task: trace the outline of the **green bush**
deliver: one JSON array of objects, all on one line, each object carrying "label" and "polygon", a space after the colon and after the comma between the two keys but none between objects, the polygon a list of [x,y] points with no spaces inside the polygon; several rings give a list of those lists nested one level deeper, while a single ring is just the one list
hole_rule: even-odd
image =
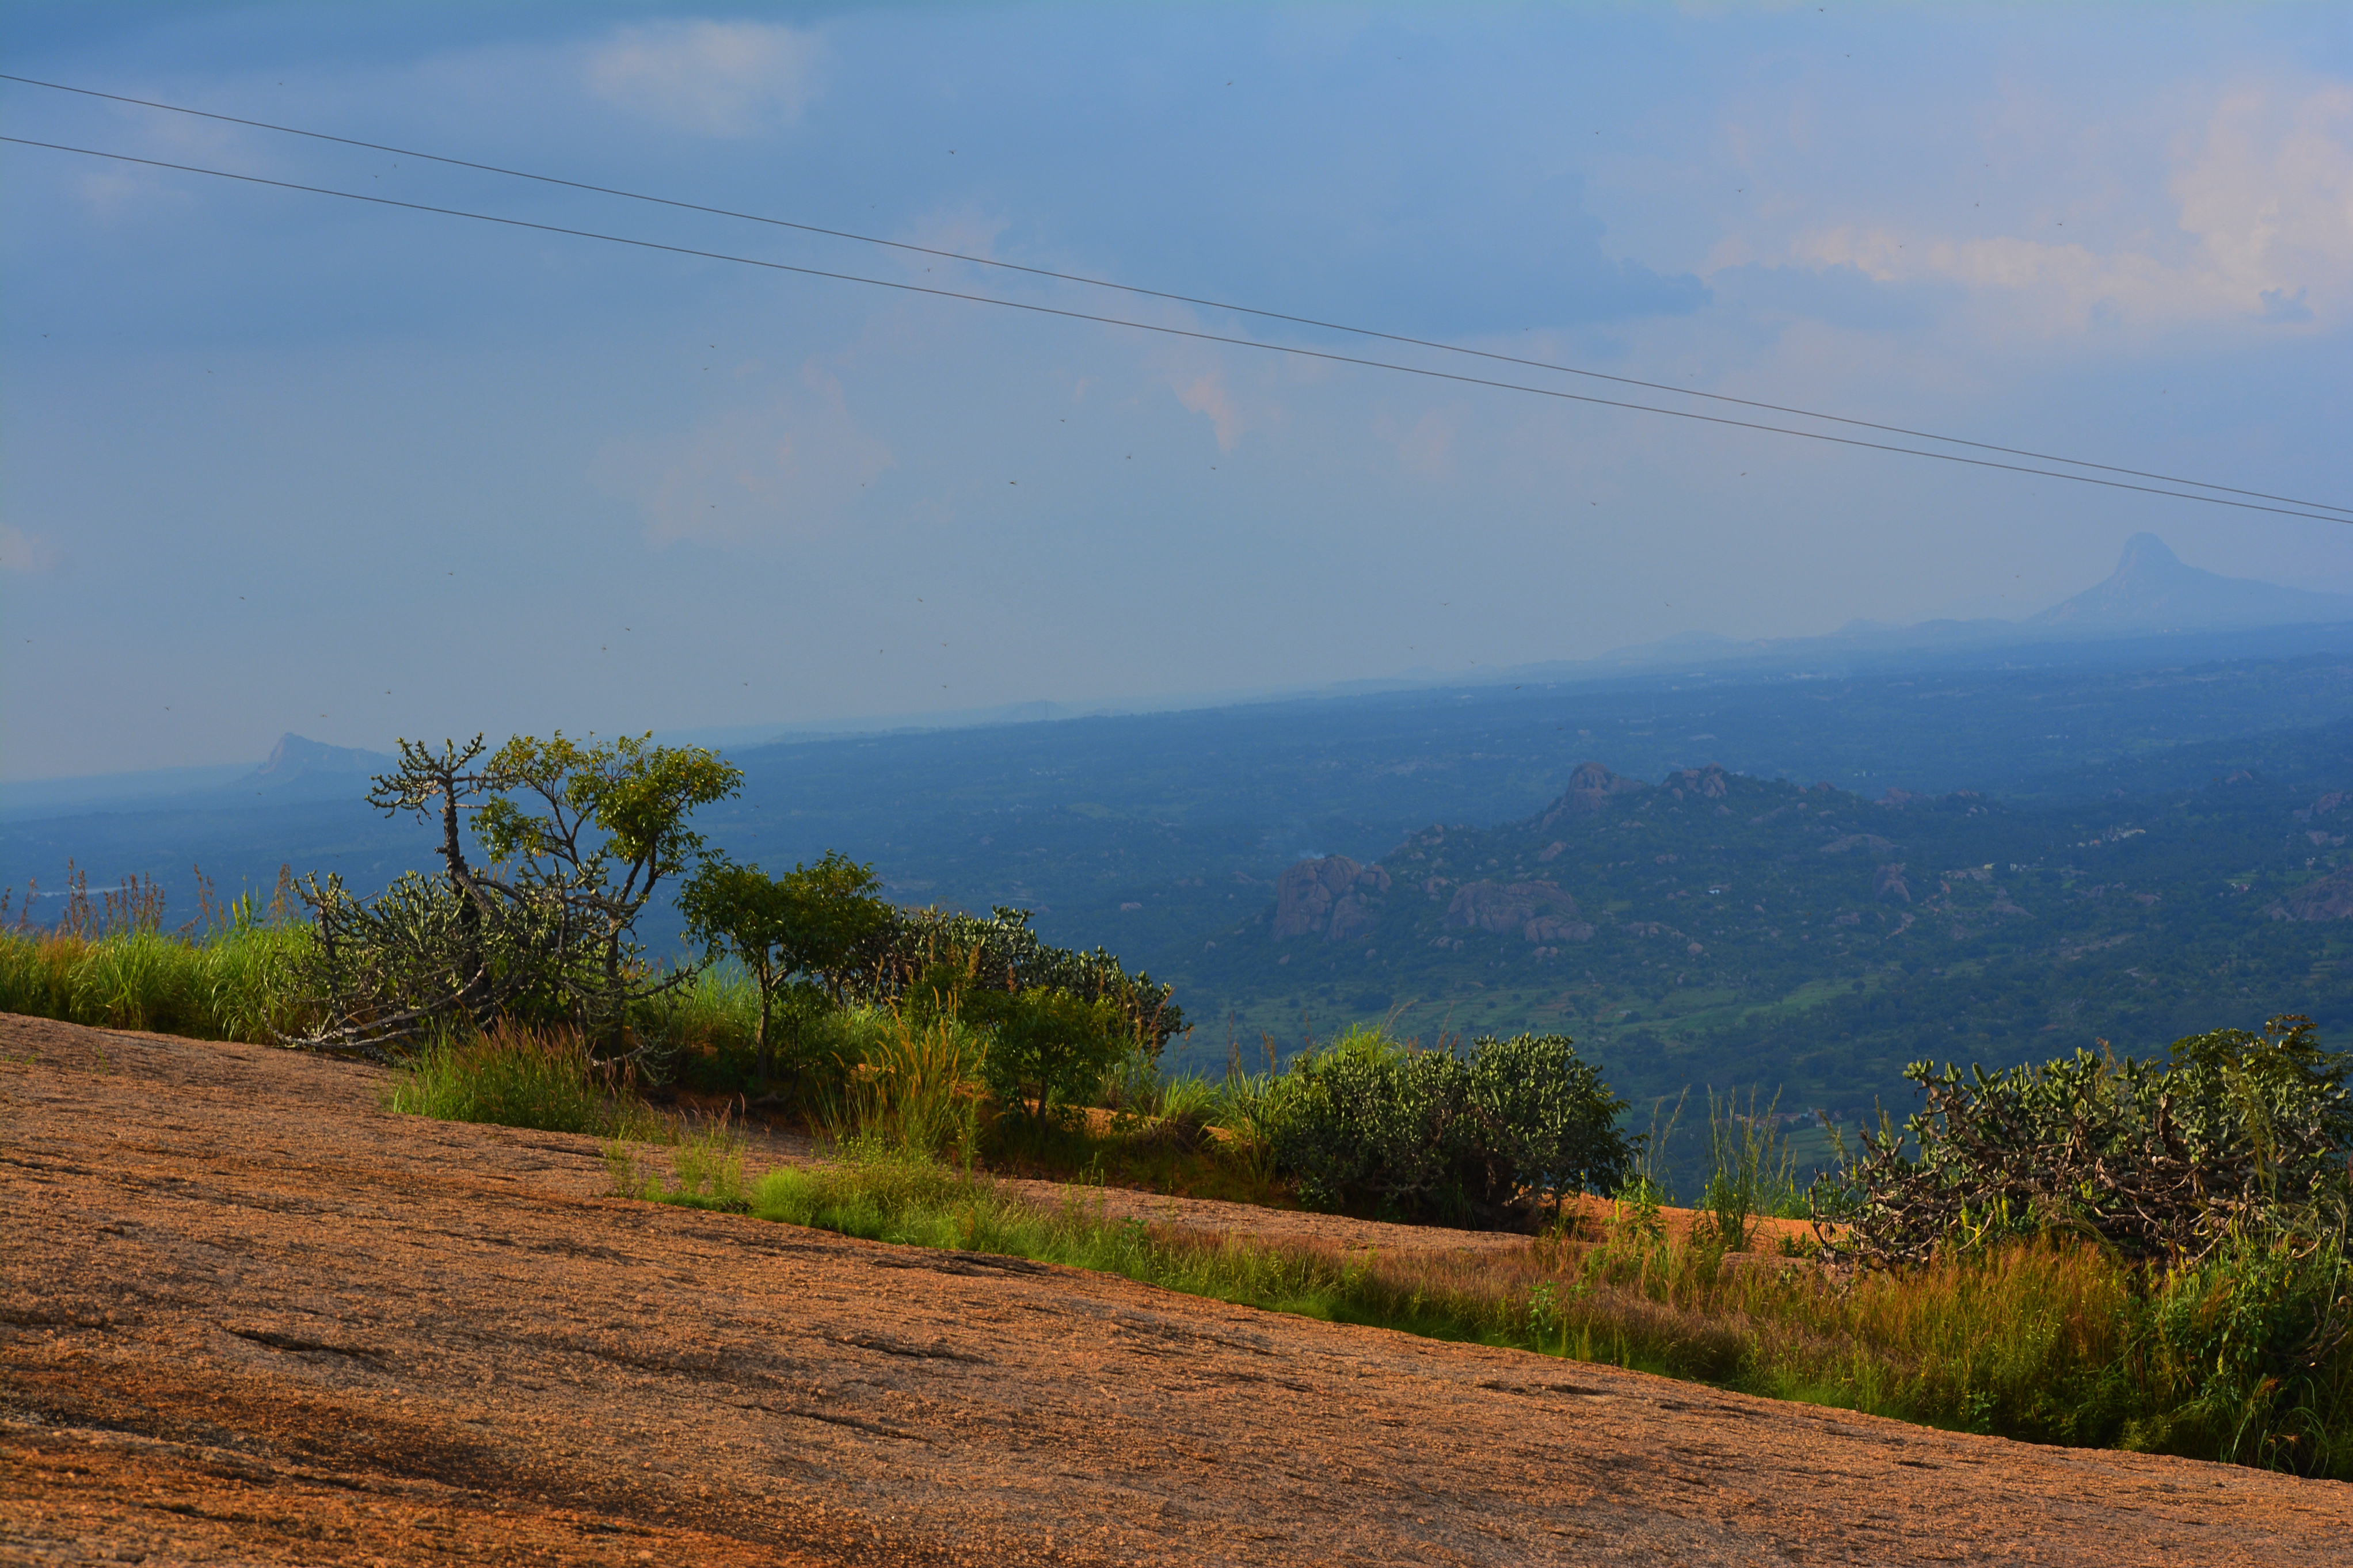
[{"label": "green bush", "polygon": [[1042,985],[1014,993],[995,990],[976,991],[964,998],[962,1016],[987,1031],[988,1042],[981,1066],[982,1076],[1000,1110],[1010,1110],[1041,1123],[1067,1124],[1073,1113],[1094,1098],[1107,1069],[1135,1043],[1115,1005],[1108,999],[1092,1000]]},{"label": "green bush", "polygon": [[2353,1475],[2353,1266],[2340,1211],[2334,1221],[2236,1229],[2204,1257],[2167,1269],[2153,1281],[2145,1304],[2139,1356],[2152,1385],[2151,1412],[2134,1422],[2126,1433],[2126,1445],[2316,1475]]},{"label": "green bush", "polygon": [[2104,1059],[2089,1053],[1993,1073],[1915,1062],[1906,1074],[1925,1089],[1927,1104],[1898,1131],[1889,1125],[1865,1134],[1859,1158],[1816,1184],[1816,1214],[1848,1227],[1841,1246],[1874,1263],[1917,1262],[1949,1246],[1977,1246],[2061,1228],[2092,1236],[2134,1258],[2196,1257],[2247,1226],[2266,1231],[2277,1217],[2347,1190],[2347,1151],[2353,1146],[2353,1093],[2344,1081],[2353,1058],[2320,1049],[2306,1018],[2274,1017],[2261,1035],[2231,1028],[2179,1040],[2166,1064]]},{"label": "green bush", "polygon": [[1578,1191],[1615,1191],[1630,1171],[1635,1146],[1616,1125],[1623,1107],[1565,1036],[1482,1037],[1467,1059],[1447,1051],[1409,1050],[1376,1030],[1356,1029],[1325,1050],[1297,1058],[1266,1119],[1269,1150],[1277,1171],[1293,1179],[1302,1201],[1314,1207],[1492,1226],[1524,1226]]},{"label": "green bush", "polygon": [[728,952],[741,964],[758,994],[755,1047],[757,1070],[764,1080],[773,1072],[772,1024],[781,1009],[789,1025],[843,1000],[846,972],[853,953],[892,919],[889,906],[871,894],[879,882],[871,868],[828,851],[815,866],[801,864],[780,877],[769,878],[755,866],[738,866],[718,855],[710,855],[679,897],[690,940],[704,946],[709,962]]},{"label": "green bush", "polygon": [[1626,1103],[1612,1095],[1595,1064],[1578,1058],[1570,1038],[1564,1036],[1523,1034],[1506,1038],[1482,1037],[1464,1067],[1466,1105],[1499,1180],[1522,1201],[1535,1200],[1556,1213],[1561,1201],[1580,1192],[1615,1193],[1628,1178],[1637,1149],[1617,1125]]},{"label": "green bush", "polygon": [[1107,1002],[1118,1012],[1130,1037],[1144,1042],[1155,1056],[1169,1037],[1186,1028],[1181,1010],[1171,1000],[1172,988],[1140,972],[1130,975],[1116,957],[1100,947],[1086,952],[1046,944],[1030,928],[1028,910],[999,907],[986,918],[937,910],[888,910],[888,918],[845,956],[836,988],[850,999],[871,1005],[913,1005],[923,991],[938,988],[945,972],[953,972],[950,988],[958,995],[1049,990],[1092,1002]]}]

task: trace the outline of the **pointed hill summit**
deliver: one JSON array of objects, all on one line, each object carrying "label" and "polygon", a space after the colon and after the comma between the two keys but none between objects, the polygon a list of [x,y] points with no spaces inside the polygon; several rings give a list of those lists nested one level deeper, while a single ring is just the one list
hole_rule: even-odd
[{"label": "pointed hill summit", "polygon": [[2116,571],[2105,581],[2028,619],[2026,626],[2086,632],[2118,630],[2165,631],[2353,620],[2353,597],[2217,574],[2184,563],[2155,534],[2144,531],[2129,539]]}]

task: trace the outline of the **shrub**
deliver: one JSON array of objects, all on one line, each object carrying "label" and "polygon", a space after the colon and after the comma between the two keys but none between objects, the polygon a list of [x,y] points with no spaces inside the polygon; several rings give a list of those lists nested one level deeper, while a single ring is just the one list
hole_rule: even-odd
[{"label": "shrub", "polygon": [[989,1039],[981,1069],[991,1094],[1001,1110],[1011,1110],[1039,1123],[1066,1124],[1073,1112],[1092,1099],[1109,1068],[1129,1051],[1134,1042],[1116,1005],[1108,999],[1091,999],[1041,985],[1017,992],[977,990],[963,999],[963,1017],[986,1028]]},{"label": "shrub", "polygon": [[1622,1187],[1631,1170],[1636,1146],[1617,1127],[1626,1104],[1610,1093],[1596,1064],[1578,1058],[1569,1037],[1524,1034],[1507,1038],[1482,1037],[1465,1067],[1467,1105],[1492,1160],[1500,1164],[1499,1180],[1525,1197],[1537,1200],[1556,1214],[1561,1201],[1580,1192],[1613,1193]]},{"label": "shrub", "polygon": [[1492,1226],[1524,1225],[1578,1190],[1616,1190],[1630,1171],[1635,1146],[1616,1126],[1622,1106],[1565,1036],[1482,1037],[1467,1060],[1448,1051],[1411,1051],[1376,1030],[1356,1029],[1326,1050],[1297,1058],[1267,1129],[1271,1157],[1310,1206]]},{"label": "shrub", "polygon": [[959,995],[992,992],[1013,994],[1042,988],[1092,1002],[1107,1002],[1121,1016],[1127,1033],[1156,1055],[1169,1037],[1186,1028],[1181,1010],[1170,999],[1172,989],[1140,972],[1129,975],[1116,957],[1100,947],[1085,952],[1047,944],[1029,928],[1030,911],[997,906],[987,919],[937,910],[890,910],[887,921],[874,930],[844,962],[839,988],[849,999],[873,1005],[891,1003],[938,985],[943,968],[962,973],[952,987]]},{"label": "shrub", "polygon": [[2166,1065],[2102,1059],[2088,1053],[1995,1073],[1913,1063],[1906,1074],[1925,1089],[1927,1105],[1904,1125],[1917,1156],[1892,1126],[1866,1134],[1859,1159],[1815,1185],[1816,1214],[1849,1227],[1840,1246],[1876,1264],[1920,1261],[1947,1245],[1970,1246],[2059,1228],[2078,1230],[2136,1258],[2200,1255],[2242,1226],[2268,1226],[2274,1216],[2346,1187],[2346,1150],[2353,1142],[2353,1094],[2343,1081],[2353,1059],[2320,1049],[2306,1018],[2274,1018],[2260,1036],[2233,1028],[2181,1039]]}]

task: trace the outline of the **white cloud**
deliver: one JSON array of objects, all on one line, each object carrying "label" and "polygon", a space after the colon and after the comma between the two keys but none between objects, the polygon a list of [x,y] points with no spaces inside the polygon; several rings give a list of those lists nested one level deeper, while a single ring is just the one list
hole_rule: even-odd
[{"label": "white cloud", "polygon": [[806,537],[828,531],[841,522],[865,488],[895,462],[888,447],[857,425],[837,380],[812,363],[803,369],[800,388],[782,393],[767,406],[731,411],[690,433],[667,441],[615,441],[601,450],[591,476],[607,489],[635,498],[645,512],[649,537],[659,545],[693,539],[726,542],[785,535]]},{"label": "white cloud", "polygon": [[671,125],[720,137],[740,137],[797,120],[816,93],[824,48],[814,35],[780,25],[699,20],[623,27],[590,54],[585,69],[588,85],[599,96]]},{"label": "white cloud", "polygon": [[2353,88],[2337,84],[2297,98],[2273,87],[2247,83],[2225,94],[2209,124],[2203,146],[2178,167],[2170,188],[2181,205],[2181,226],[2199,239],[2203,255],[2239,310],[2279,322],[2310,321],[2316,312],[2340,318],[2353,303]]},{"label": "white cloud", "polygon": [[[2061,236],[2062,218],[2041,235],[1945,236],[1897,223],[1867,221],[1823,226],[1795,241],[1796,258],[1817,268],[1852,267],[1882,284],[1935,279],[1957,285],[1978,302],[1997,306],[1996,329],[2052,339],[2123,324],[2142,332],[2198,324],[2254,323],[2265,330],[2340,324],[2353,310],[2353,89],[2332,85],[2299,93],[2274,84],[2242,84],[2221,94],[2201,133],[2176,147],[2164,193],[2149,192],[2149,221],[2136,224],[2071,214],[2083,238]],[[2156,215],[2169,206],[2170,226]]]},{"label": "white cloud", "polygon": [[43,536],[27,533],[11,525],[0,523],[0,571],[30,575],[46,573],[57,564],[58,557],[56,548]]}]

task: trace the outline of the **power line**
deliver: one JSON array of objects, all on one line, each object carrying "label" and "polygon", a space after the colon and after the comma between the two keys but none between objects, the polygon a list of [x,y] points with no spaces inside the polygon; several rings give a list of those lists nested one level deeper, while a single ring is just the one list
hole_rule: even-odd
[{"label": "power line", "polygon": [[1410,365],[895,280],[884,279],[554,225],[0,134],[0,142],[259,185],[717,261],[1002,308],[1432,379],[1845,446],[2313,521],[2348,523],[2344,517],[2021,465],[1614,399]]},{"label": "power line", "polygon": [[2071,458],[1595,371],[1590,369],[1129,284],[554,176],[93,89],[0,72],[0,80],[162,110],[592,193],[1039,277],[1492,361],[1986,451],[2337,513],[2353,520],[2353,508]]}]

